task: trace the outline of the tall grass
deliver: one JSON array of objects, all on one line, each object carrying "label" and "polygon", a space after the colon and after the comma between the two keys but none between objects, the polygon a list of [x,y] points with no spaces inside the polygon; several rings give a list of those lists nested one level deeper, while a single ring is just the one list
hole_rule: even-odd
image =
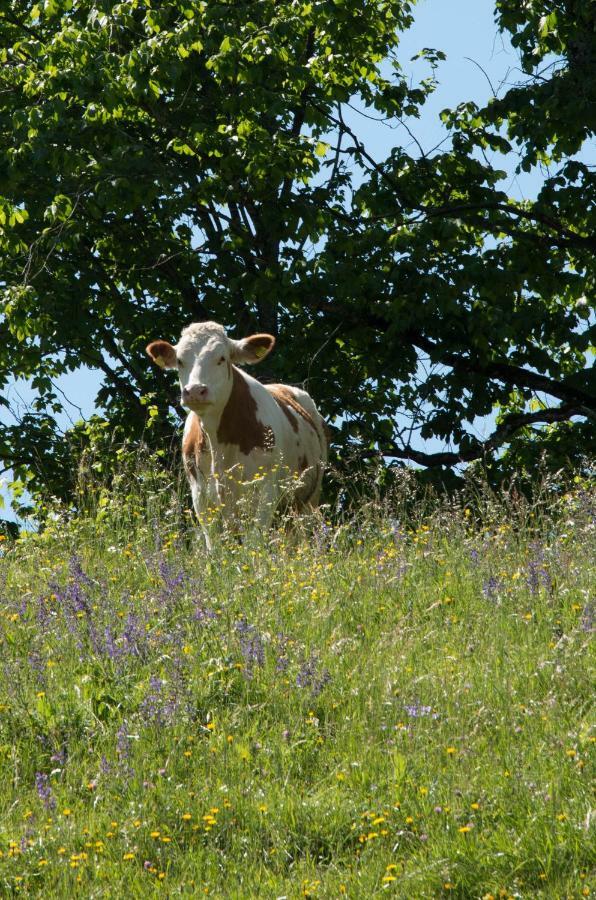
[{"label": "tall grass", "polygon": [[52,513],[43,530],[0,545],[3,679],[0,688],[0,894],[57,897],[217,896],[228,897],[578,898],[589,895],[594,876],[592,703],[596,509],[594,493],[581,482],[565,493],[544,491],[533,503],[477,485],[448,502],[416,498],[407,479],[384,501],[378,499],[291,529],[286,523],[265,534],[247,529],[242,543],[223,534],[208,557],[195,537],[176,479],[145,466],[127,472],[113,490],[87,482],[84,514]]}]

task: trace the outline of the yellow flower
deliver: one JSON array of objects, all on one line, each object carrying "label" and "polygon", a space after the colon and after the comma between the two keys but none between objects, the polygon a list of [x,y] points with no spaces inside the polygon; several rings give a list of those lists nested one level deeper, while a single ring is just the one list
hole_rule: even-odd
[{"label": "yellow flower", "polygon": [[446,753],[449,755],[454,755],[457,751],[455,747],[451,746],[446,748]]},{"label": "yellow flower", "polygon": [[183,813],[181,817],[183,821],[188,821],[192,819],[192,815],[189,813]]},{"label": "yellow flower", "polygon": [[123,860],[132,860],[135,858],[135,854],[131,852],[130,852],[123,854]]}]

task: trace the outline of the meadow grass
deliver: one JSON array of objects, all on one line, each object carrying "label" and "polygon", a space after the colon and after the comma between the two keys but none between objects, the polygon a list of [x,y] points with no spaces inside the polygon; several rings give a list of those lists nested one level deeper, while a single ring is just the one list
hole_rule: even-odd
[{"label": "meadow grass", "polygon": [[132,486],[98,494],[84,516],[53,515],[44,530],[1,545],[0,614],[3,676],[0,688],[0,894],[47,897],[221,897],[580,898],[594,889],[592,700],[594,687],[595,500],[585,484],[533,504],[485,492],[418,507],[402,495],[296,528],[218,539],[210,556],[192,536],[174,486],[138,476]]}]

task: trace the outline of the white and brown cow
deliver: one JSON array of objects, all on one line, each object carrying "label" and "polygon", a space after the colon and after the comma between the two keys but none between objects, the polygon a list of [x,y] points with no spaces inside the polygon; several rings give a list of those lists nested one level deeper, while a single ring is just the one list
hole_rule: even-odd
[{"label": "white and brown cow", "polygon": [[152,360],[163,368],[178,369],[181,389],[181,403],[189,409],[183,436],[183,459],[197,516],[203,524],[207,508],[220,508],[226,520],[234,520],[239,500],[252,482],[259,481],[259,503],[253,514],[259,523],[268,524],[281,498],[288,493],[288,475],[292,479],[291,499],[295,508],[302,511],[316,508],[319,500],[323,470],[328,455],[324,422],[309,394],[302,390],[282,384],[264,385],[236,366],[260,362],[273,349],[275,338],[267,334],[256,334],[240,340],[228,338],[223,327],[211,321],[185,327],[176,346],[164,340],[153,341],[145,348]]}]

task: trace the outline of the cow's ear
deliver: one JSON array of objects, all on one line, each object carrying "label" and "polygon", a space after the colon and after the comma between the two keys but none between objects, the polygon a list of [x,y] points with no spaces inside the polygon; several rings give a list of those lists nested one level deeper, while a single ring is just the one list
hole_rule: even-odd
[{"label": "cow's ear", "polygon": [[168,342],[163,340],[157,340],[149,344],[146,348],[146,352],[154,363],[165,369],[177,368],[177,361],[175,348]]},{"label": "cow's ear", "polygon": [[231,354],[232,362],[240,364],[255,364],[259,362],[272,350],[275,343],[275,339],[272,335],[266,334],[256,334],[246,338],[232,342],[232,352]]}]

